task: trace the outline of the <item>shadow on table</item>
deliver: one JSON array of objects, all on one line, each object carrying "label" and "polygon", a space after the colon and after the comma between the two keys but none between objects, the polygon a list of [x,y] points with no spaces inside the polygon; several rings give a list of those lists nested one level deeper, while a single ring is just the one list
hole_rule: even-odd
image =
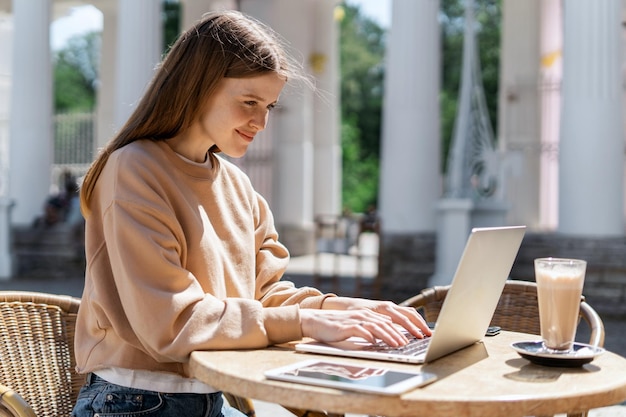
[{"label": "shadow on table", "polygon": [[488,353],[484,344],[479,342],[463,349],[463,355],[448,355],[446,361],[440,361],[438,360],[432,363],[424,364],[421,369],[424,372],[428,372],[436,375],[438,380],[442,379],[474,364],[488,357]]},{"label": "shadow on table", "polygon": [[601,369],[597,366],[592,364],[586,364],[580,367],[571,368],[555,367],[542,366],[533,364],[522,358],[508,360],[506,364],[514,368],[518,368],[518,370],[504,375],[505,378],[525,382],[531,382],[540,383],[556,381],[563,373],[584,373],[597,372]]}]

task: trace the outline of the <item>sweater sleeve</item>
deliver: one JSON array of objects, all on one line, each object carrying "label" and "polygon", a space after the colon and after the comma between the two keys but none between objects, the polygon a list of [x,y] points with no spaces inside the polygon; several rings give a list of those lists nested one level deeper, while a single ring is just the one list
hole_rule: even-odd
[{"label": "sweater sleeve", "polygon": [[[107,311],[97,318],[99,327],[112,329],[126,342],[147,353],[159,362],[185,362],[193,350],[240,348],[257,348],[301,337],[299,307],[295,305],[264,304],[252,297],[237,296],[233,297],[215,296],[224,293],[225,277],[217,273],[199,280],[184,264],[189,256],[185,233],[168,200],[164,198],[160,189],[166,178],[153,180],[135,171],[129,175],[117,175],[108,182],[102,177],[100,187],[109,187],[112,198],[103,200],[102,229],[104,244],[101,251],[94,257],[89,267],[95,275],[110,276],[114,282],[101,287],[100,293],[93,296],[96,303],[102,306],[93,311]],[[132,162],[124,161],[127,171]],[[219,264],[213,271],[220,271]]]}]

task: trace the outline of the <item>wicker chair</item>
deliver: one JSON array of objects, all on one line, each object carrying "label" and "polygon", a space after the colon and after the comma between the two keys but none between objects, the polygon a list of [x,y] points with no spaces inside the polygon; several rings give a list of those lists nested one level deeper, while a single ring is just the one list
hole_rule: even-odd
[{"label": "wicker chair", "polygon": [[[514,331],[540,335],[540,330],[536,284],[532,282],[510,280],[507,281],[491,322],[492,326],[499,326],[504,330]],[[432,322],[436,321],[447,293],[449,286],[435,286],[421,291],[421,293],[400,303],[405,306],[412,306],[418,309],[427,322]],[[589,344],[596,346],[604,346],[604,325],[599,315],[582,297],[580,307],[580,316],[586,321],[590,328],[590,339]]]},{"label": "wicker chair", "polygon": [[76,317],[80,301],[73,297],[31,292],[1,291],[0,299],[0,383],[4,384],[0,390],[0,415],[13,416],[46,417],[69,416],[85,377],[75,374],[74,349],[73,342]]},{"label": "wicker chair", "polygon": [[[69,417],[81,387],[85,381],[85,376],[75,373],[74,338],[74,330],[80,299],[69,296],[34,292],[16,291],[0,291],[0,417]],[[223,393],[228,403],[250,417],[255,417],[254,404],[250,399]],[[328,414],[292,409],[297,416],[322,417]]]},{"label": "wicker chair", "polygon": [[32,409],[21,396],[6,386],[0,384],[0,417],[36,417]]}]

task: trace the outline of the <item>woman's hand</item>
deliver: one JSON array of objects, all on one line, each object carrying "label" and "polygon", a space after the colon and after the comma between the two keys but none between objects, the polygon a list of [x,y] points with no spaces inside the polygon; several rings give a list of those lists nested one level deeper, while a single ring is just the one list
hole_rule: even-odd
[{"label": "woman's hand", "polygon": [[353,310],[332,310],[300,309],[301,327],[303,336],[310,337],[323,342],[337,342],[353,336],[361,337],[373,343],[379,338],[391,346],[399,347],[407,343],[407,339],[389,317],[367,309]]},{"label": "woman's hand", "polygon": [[332,297],[325,300],[323,310],[305,309],[300,310],[302,332],[304,336],[310,337],[323,342],[334,342],[344,340],[353,336],[361,337],[373,343],[379,339],[391,346],[397,347],[405,345],[408,341],[402,329],[404,329],[416,337],[420,338],[431,335],[431,331],[421,316],[412,307],[400,307],[392,302],[340,297]]},{"label": "woman's hand", "polygon": [[323,309],[344,310],[359,310],[364,309],[372,311],[390,318],[393,323],[400,326],[417,338],[421,338],[425,336],[430,336],[432,332],[423,318],[413,307],[403,307],[389,301],[381,301],[358,298],[338,297],[328,297],[324,302]]}]

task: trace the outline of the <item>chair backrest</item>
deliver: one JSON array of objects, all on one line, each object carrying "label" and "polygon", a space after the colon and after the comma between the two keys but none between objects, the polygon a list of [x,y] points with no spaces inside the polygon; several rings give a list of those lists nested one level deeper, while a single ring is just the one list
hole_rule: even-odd
[{"label": "chair backrest", "polygon": [[74,334],[76,317],[81,300],[75,297],[33,292],[11,291],[0,291],[0,383],[10,388],[22,397],[32,408],[38,417],[69,417],[81,386],[84,384],[84,377],[75,373]]},{"label": "chair backrest", "polygon": [[[499,326],[504,330],[540,335],[540,329],[536,283],[524,281],[508,280],[505,285],[504,289],[491,322],[491,326]],[[414,307],[418,309],[427,322],[433,322],[437,320],[443,302],[450,286],[437,286],[422,290],[419,294],[400,303],[401,305]],[[601,318],[589,304],[585,302],[583,297],[580,308],[580,314],[590,327],[590,344],[597,346],[604,346],[604,328]]]}]

